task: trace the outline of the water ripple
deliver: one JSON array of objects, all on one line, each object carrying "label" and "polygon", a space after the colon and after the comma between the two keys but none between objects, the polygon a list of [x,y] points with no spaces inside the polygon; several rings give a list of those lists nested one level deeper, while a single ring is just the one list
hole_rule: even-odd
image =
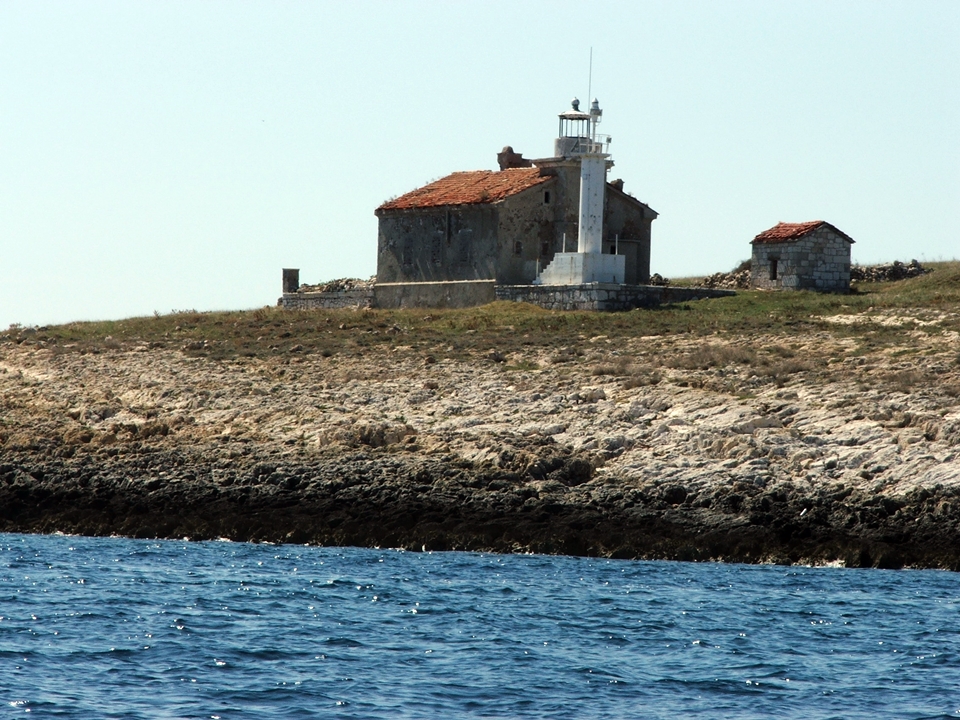
[{"label": "water ripple", "polygon": [[66,718],[348,718],[523,717],[960,718],[960,654],[955,647],[960,621],[960,575],[936,572],[849,570],[595,560],[578,558],[451,553],[419,553],[367,549],[0,535],[0,718],[17,715]]}]

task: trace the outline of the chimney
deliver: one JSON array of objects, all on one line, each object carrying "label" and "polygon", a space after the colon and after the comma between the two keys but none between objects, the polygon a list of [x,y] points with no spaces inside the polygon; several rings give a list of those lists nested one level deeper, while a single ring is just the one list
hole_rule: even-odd
[{"label": "chimney", "polygon": [[532,161],[523,157],[521,153],[516,153],[511,146],[505,146],[501,152],[497,154],[498,163],[501,171],[513,168],[525,168],[534,166]]}]

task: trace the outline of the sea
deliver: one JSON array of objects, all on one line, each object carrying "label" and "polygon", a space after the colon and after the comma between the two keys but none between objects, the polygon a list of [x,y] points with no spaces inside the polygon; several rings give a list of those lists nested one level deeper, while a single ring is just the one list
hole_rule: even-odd
[{"label": "sea", "polygon": [[255,544],[0,534],[0,717],[214,719],[299,718],[960,718],[960,575],[955,573],[593,559],[573,557]]}]

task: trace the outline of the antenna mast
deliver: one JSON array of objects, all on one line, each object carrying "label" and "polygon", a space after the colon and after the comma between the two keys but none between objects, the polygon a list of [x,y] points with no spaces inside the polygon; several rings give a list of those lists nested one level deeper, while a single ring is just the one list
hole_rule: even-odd
[{"label": "antenna mast", "polygon": [[591,102],[592,96],[592,46],[590,47],[589,60],[588,85],[587,103]]}]

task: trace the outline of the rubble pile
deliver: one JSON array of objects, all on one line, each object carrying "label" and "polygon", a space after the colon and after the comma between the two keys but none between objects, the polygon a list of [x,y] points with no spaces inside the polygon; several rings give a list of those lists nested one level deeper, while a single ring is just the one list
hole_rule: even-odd
[{"label": "rubble pile", "polygon": [[896,281],[920,276],[929,273],[930,269],[925,268],[915,259],[906,264],[896,261],[892,263],[868,266],[852,265],[851,270],[851,282],[879,282]]},{"label": "rubble pile", "polygon": [[750,270],[748,268],[728,273],[718,272],[704,278],[698,283],[697,287],[732,289],[748,289],[750,286]]},{"label": "rubble pile", "polygon": [[333,280],[315,285],[301,284],[297,292],[342,292],[356,290],[364,290],[372,288],[376,281],[376,275],[367,280],[363,280],[358,278],[342,278]]},{"label": "rubble pile", "polygon": [[658,273],[653,273],[650,277],[647,284],[651,286],[667,287],[670,283],[669,278],[665,278]]},{"label": "rubble pile", "polygon": [[[929,273],[929,269],[924,267],[916,260],[912,260],[908,263],[897,262],[868,266],[852,265],[851,270],[851,282],[883,282],[894,281],[917,277]],[[746,267],[727,273],[721,272],[715,273],[704,278],[697,284],[698,287],[736,289],[748,289],[750,285],[750,268]]]}]

